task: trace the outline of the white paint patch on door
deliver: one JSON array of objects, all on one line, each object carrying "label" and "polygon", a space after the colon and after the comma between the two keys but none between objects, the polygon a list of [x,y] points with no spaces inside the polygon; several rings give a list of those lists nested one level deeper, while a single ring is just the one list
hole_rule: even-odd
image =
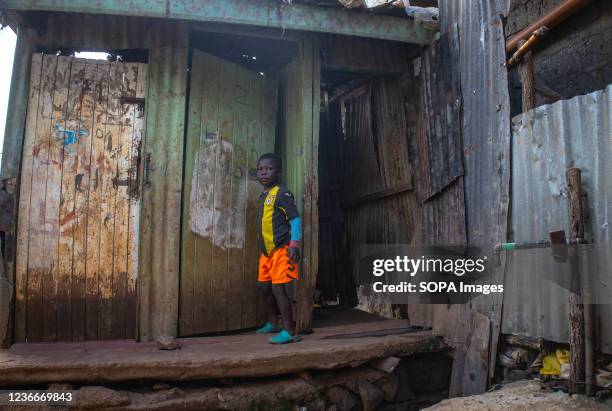
[{"label": "white paint patch on door", "polygon": [[[190,194],[189,223],[190,230],[200,237],[211,240],[213,244],[223,249],[234,248],[244,249],[246,218],[247,194],[247,178],[235,178],[242,174],[235,175],[232,165],[234,150],[232,143],[218,139],[218,133],[209,133],[201,138],[200,148],[195,157],[195,166],[193,172],[193,181]],[[232,197],[232,192],[239,194]]]}]

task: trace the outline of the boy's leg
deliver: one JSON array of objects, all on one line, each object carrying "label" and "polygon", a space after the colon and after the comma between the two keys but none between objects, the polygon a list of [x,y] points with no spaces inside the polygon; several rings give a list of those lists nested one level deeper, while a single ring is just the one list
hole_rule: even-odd
[{"label": "boy's leg", "polygon": [[279,334],[269,339],[269,342],[273,344],[283,344],[301,340],[299,336],[293,334],[293,327],[292,314],[290,300],[286,291],[288,283],[298,279],[298,265],[290,261],[288,253],[288,245],[275,251],[271,258],[271,264],[269,273],[272,281],[272,292],[277,305],[282,317],[283,327]]},{"label": "boy's leg", "polygon": [[267,316],[268,316],[268,323],[275,324],[278,318],[279,312],[272,290],[271,282],[259,282],[258,287],[262,293],[265,304]]},{"label": "boy's leg", "polygon": [[272,280],[270,276],[271,259],[261,253],[259,261],[258,286],[263,297],[267,316],[268,316],[268,322],[263,326],[257,329],[256,333],[260,334],[271,333],[275,331],[279,312],[275,302],[271,287],[271,282]]},{"label": "boy's leg", "polygon": [[273,284],[272,287],[273,299],[275,299],[282,318],[283,325],[283,329],[293,335],[293,329],[292,312],[289,298],[286,292],[286,288],[287,284]]}]

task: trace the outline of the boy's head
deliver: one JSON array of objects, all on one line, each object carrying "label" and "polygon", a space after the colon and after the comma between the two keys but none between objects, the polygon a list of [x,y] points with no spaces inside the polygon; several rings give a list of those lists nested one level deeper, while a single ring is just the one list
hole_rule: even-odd
[{"label": "boy's head", "polygon": [[266,153],[261,156],[258,161],[257,166],[257,173],[259,182],[266,188],[271,187],[278,183],[281,174],[282,168],[282,162],[281,158],[277,155],[273,153]]}]

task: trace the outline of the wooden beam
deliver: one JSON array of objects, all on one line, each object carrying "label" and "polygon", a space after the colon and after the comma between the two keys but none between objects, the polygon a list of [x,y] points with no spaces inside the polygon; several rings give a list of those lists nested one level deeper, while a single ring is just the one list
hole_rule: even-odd
[{"label": "wooden beam", "polygon": [[[518,68],[521,83],[522,85],[522,112],[527,112],[535,107],[534,71],[533,55],[529,51],[523,58]],[[519,46],[522,47],[523,43]]]},{"label": "wooden beam", "polygon": [[504,334],[502,339],[505,344],[531,349],[538,351],[542,351],[545,346],[544,339],[511,334]]},{"label": "wooden beam", "polygon": [[412,19],[377,15],[369,13],[338,10],[303,4],[280,5],[276,0],[185,0],[181,1],[169,0],[129,0],[125,1],[103,0],[93,2],[89,0],[4,0],[2,8],[26,11],[43,11],[137,16],[228,23],[242,25],[279,28],[283,30],[295,30],[326,33],[333,33],[361,37],[384,39],[424,45],[430,44],[436,33]]},{"label": "wooden beam", "polygon": [[229,378],[254,378],[285,375],[306,370],[327,370],[365,363],[377,358],[393,356],[403,357],[421,353],[446,352],[450,348],[444,339],[427,331],[418,331],[407,334],[389,335],[372,338],[326,339],[322,337],[354,331],[392,330],[407,325],[405,320],[390,320],[367,323],[318,328],[316,333],[298,344],[291,344],[278,350],[272,350],[264,337],[249,334],[183,339],[179,339],[180,350],[160,352],[153,344],[128,341],[92,341],[81,344],[66,344],[49,355],[49,351],[32,344],[21,344],[9,350],[0,350],[0,386],[21,384],[26,385],[55,382],[76,381],[83,383],[118,382],[144,379],[175,380],[181,381]]},{"label": "wooden beam", "polygon": [[411,63],[411,56],[421,52],[421,47],[403,43],[343,36],[339,35],[322,35],[321,42],[322,54],[322,71],[334,71],[351,72],[367,74],[400,74],[408,71]]}]

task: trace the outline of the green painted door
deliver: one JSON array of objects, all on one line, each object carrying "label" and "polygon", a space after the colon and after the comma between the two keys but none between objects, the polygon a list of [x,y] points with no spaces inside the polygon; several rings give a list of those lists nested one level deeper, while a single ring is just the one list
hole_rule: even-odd
[{"label": "green painted door", "polygon": [[188,112],[188,127],[185,158],[185,180],[183,194],[180,290],[180,310],[179,335],[185,336],[203,333],[226,331],[254,327],[263,316],[263,311],[256,288],[258,254],[256,224],[257,214],[257,200],[262,188],[253,177],[257,160],[260,155],[274,150],[277,98],[276,82],[257,73],[211,55],[194,50]]}]

